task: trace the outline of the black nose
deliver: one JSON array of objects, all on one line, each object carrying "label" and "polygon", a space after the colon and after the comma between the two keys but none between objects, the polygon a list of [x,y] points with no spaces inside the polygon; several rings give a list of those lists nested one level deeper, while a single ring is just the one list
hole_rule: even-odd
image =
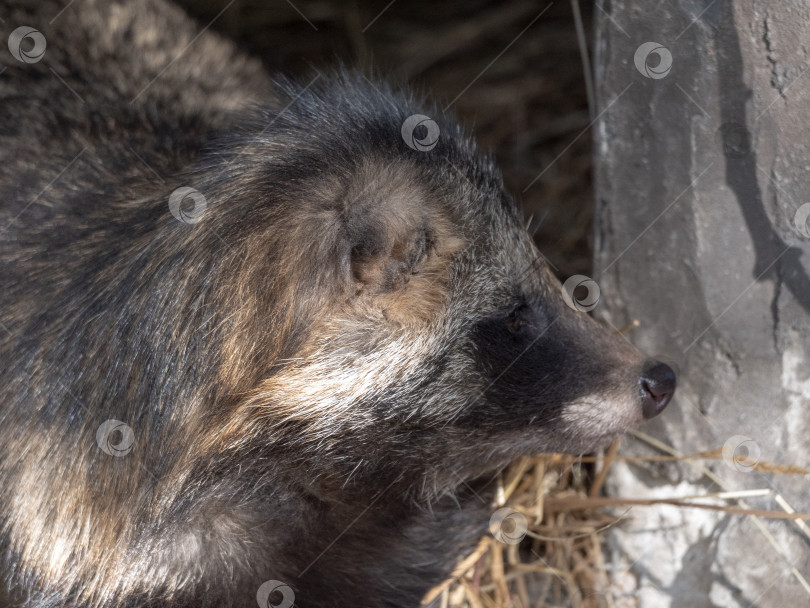
[{"label": "black nose", "polygon": [[654,360],[647,363],[639,381],[642,403],[642,412],[645,419],[650,419],[661,413],[672,398],[676,387],[676,376],[673,370],[667,364]]}]

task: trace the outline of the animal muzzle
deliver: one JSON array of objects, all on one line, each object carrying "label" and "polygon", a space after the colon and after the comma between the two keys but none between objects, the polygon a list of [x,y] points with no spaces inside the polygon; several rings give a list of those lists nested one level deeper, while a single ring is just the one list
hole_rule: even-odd
[{"label": "animal muzzle", "polygon": [[642,413],[645,419],[650,419],[661,413],[671,400],[674,394],[677,381],[675,373],[669,365],[656,360],[647,360],[638,382]]}]

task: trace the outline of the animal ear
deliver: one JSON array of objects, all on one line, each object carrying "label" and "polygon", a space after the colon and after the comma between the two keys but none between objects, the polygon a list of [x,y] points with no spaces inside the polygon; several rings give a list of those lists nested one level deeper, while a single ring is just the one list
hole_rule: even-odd
[{"label": "animal ear", "polygon": [[425,225],[413,225],[409,222],[369,221],[351,237],[350,264],[355,293],[389,293],[404,289],[414,275],[418,275],[423,269],[434,248],[433,237]]}]

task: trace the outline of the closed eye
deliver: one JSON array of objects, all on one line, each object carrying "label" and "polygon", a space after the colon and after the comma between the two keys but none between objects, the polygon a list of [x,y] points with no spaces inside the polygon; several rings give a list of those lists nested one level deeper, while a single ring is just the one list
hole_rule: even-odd
[{"label": "closed eye", "polygon": [[529,307],[525,300],[521,299],[507,316],[506,319],[506,324],[510,331],[517,332],[524,326],[527,320],[526,317],[529,312]]}]

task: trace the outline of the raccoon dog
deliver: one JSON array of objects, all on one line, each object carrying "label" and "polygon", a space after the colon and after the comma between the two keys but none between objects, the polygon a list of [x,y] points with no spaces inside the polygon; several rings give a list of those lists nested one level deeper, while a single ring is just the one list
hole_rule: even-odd
[{"label": "raccoon dog", "polygon": [[343,70],[295,83],[268,74],[259,63],[161,0],[78,0],[73,2],[9,0],[0,9],[0,26],[10,51],[0,53],[0,359],[0,553],[8,603],[38,607],[243,606],[414,606],[447,572],[455,557],[475,544],[490,520],[493,474],[517,457],[543,451],[587,452],[661,411],[674,393],[674,373],[596,324],[554,277],[527,233],[496,168],[451,118],[406,93]]}]

